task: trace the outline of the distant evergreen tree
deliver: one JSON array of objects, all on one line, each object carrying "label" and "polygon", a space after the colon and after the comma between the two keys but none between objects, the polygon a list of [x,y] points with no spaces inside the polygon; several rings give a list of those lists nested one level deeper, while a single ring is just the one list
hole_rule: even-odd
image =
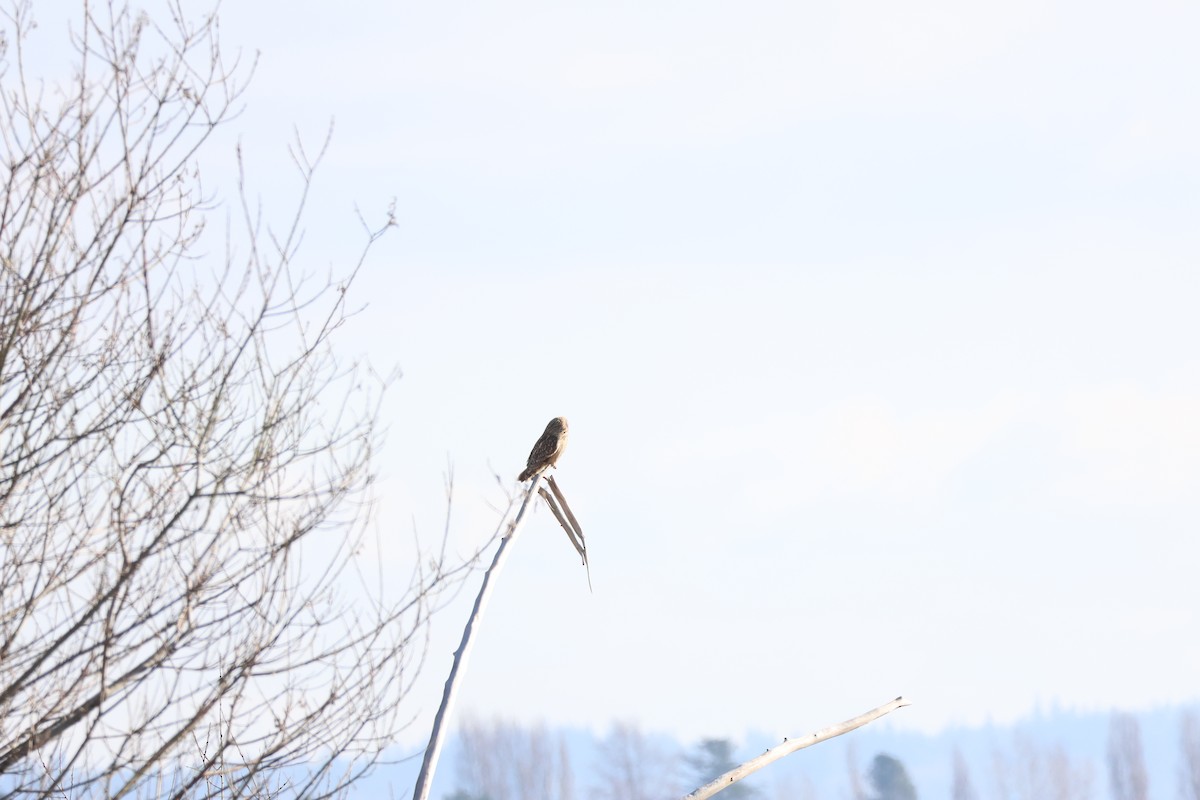
[{"label": "distant evergreen tree", "polygon": [[[686,757],[686,762],[693,771],[695,786],[703,785],[737,766],[739,762],[733,756],[733,743],[726,739],[705,739],[696,746],[694,753]],[[736,800],[740,798],[754,798],[759,794],[751,787],[741,781],[720,792],[721,799]]]},{"label": "distant evergreen tree", "polygon": [[869,774],[869,779],[874,791],[873,800],[917,800],[917,794],[902,762],[886,754],[879,754],[874,758]]}]

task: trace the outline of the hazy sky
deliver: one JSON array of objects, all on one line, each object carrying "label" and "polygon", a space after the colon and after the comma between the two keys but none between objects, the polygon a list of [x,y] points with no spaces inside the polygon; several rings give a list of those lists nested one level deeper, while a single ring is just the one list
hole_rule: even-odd
[{"label": "hazy sky", "polygon": [[[758,729],[796,735],[905,694],[916,704],[895,714],[895,724],[922,729],[1019,717],[1038,703],[1105,709],[1197,698],[1200,669],[1200,215],[1200,6],[1186,2],[660,2],[347,2],[227,3],[221,13],[227,47],[262,52],[244,113],[208,158],[228,160],[237,135],[264,203],[279,209],[292,198],[285,148],[294,126],[313,143],[335,119],[334,141],[318,178],[304,255],[316,268],[347,261],[362,241],[353,206],[376,220],[395,196],[400,227],[378,245],[355,292],[369,307],[347,328],[342,347],[404,372],[384,408],[391,434],[380,460],[380,530],[405,542],[415,528],[433,541],[443,526],[443,474],[450,460],[458,483],[452,542],[462,553],[491,532],[502,496],[489,470],[513,480],[549,417],[567,415],[572,437],[557,474],[589,537],[595,595],[557,523],[542,509],[515,545],[474,652],[459,711],[601,727],[618,717],[690,738]],[[411,735],[422,741],[467,609],[461,601],[439,616]]]}]

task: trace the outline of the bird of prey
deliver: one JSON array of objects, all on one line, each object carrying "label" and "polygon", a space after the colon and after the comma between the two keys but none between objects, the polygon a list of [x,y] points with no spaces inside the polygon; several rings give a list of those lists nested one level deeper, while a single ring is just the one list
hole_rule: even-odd
[{"label": "bird of prey", "polygon": [[540,438],[536,442],[528,458],[526,468],[519,476],[519,481],[524,481],[534,476],[550,466],[554,466],[565,448],[568,430],[567,420],[563,417],[556,417],[549,422]]}]

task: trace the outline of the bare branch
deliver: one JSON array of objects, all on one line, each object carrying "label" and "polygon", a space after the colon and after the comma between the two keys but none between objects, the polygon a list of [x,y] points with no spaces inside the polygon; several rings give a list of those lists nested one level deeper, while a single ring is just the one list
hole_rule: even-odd
[{"label": "bare branch", "polygon": [[428,621],[474,563],[448,560],[444,546],[428,561],[419,556],[409,581],[365,581],[357,553],[372,506],[373,459],[380,445],[379,403],[390,382],[336,351],[336,333],[350,317],[348,291],[378,236],[394,223],[394,209],[338,274],[311,276],[297,266],[306,200],[324,148],[293,147],[299,199],[274,228],[249,201],[248,171],[239,159],[240,215],[226,232],[225,252],[207,246],[214,199],[202,182],[200,154],[218,128],[235,117],[254,65],[223,57],[215,14],[197,17],[175,0],[153,19],[117,0],[82,3],[72,36],[75,70],[67,82],[38,77],[26,63],[26,47],[35,29],[32,3],[15,0],[0,17],[0,233],[0,598],[0,790],[17,795],[199,797],[217,794],[321,797],[336,794],[370,769],[407,723],[398,711],[420,667]]},{"label": "bare branch", "polygon": [[527,510],[541,479],[540,474],[534,477],[525,493],[520,507],[512,521],[503,526],[503,534],[492,561],[485,573],[471,612],[466,623],[460,644],[454,654],[453,663],[444,688],[443,697],[435,717],[429,742],[425,750],[423,761],[414,789],[413,800],[427,800],[445,739],[446,726],[455,701],[462,670],[468,658],[477,627],[494,585],[493,580],[500,572],[507,557],[508,548],[519,532],[525,520]]},{"label": "bare branch", "polygon": [[759,756],[744,763],[697,789],[685,796],[684,800],[705,800],[767,765],[789,754],[854,730],[910,703],[901,696],[892,701],[844,722],[822,729],[803,738],[787,740]]}]

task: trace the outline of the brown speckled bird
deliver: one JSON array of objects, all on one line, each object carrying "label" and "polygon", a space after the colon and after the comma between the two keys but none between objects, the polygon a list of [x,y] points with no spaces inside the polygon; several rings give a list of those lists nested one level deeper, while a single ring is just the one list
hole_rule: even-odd
[{"label": "brown speckled bird", "polygon": [[568,430],[567,420],[563,417],[556,417],[549,422],[541,436],[535,444],[527,460],[527,467],[519,476],[519,481],[525,481],[546,468],[555,465],[565,448]]}]

